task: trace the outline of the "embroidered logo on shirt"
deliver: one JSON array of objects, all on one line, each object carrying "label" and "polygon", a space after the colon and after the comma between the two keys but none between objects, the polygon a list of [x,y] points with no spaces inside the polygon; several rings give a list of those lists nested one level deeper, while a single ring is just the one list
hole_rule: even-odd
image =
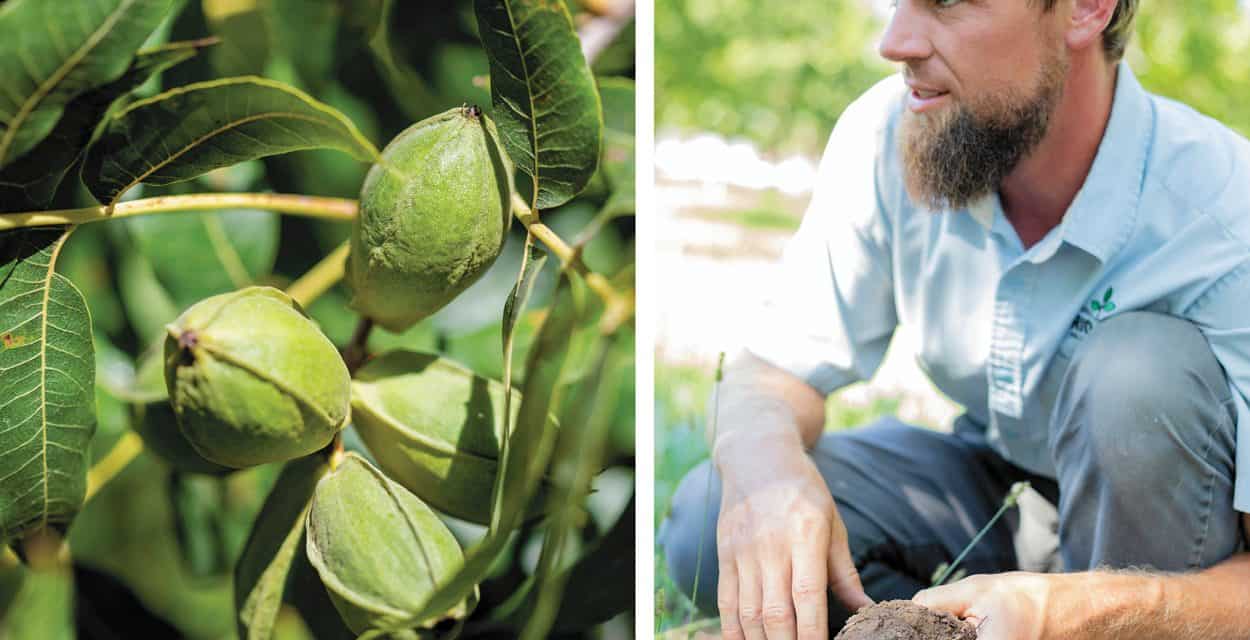
[{"label": "embroidered logo on shirt", "polygon": [[1108,287],[1101,297],[1090,300],[1087,306],[1083,306],[1078,314],[1070,325],[1069,336],[1079,339],[1085,337],[1093,328],[1095,323],[1100,321],[1117,308],[1112,299],[1114,292],[1113,287]]},{"label": "embroidered logo on shirt", "polygon": [[1101,320],[1103,312],[1109,313],[1115,310],[1116,306],[1112,300],[1113,292],[1113,287],[1108,287],[1103,296],[1101,301],[1095,299],[1090,301],[1089,305],[1090,309],[1094,312],[1096,320]]}]

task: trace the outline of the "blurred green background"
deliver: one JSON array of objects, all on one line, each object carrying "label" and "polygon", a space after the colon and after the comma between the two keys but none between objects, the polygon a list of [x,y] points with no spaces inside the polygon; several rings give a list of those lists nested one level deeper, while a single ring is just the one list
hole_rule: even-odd
[{"label": "blurred green background", "polygon": [[[839,114],[854,98],[895,69],[876,54],[876,45],[889,14],[888,0],[794,0],[785,4],[743,0],[656,0],[656,150],[659,245],[659,324],[656,351],[656,478],[654,522],[658,529],[679,480],[708,454],[703,434],[717,351],[734,349],[734,321],[747,315],[752,302],[744,292],[769,283],[769,265],[797,225],[809,196],[816,161]],[[1161,1],[1142,0],[1127,61],[1148,90],[1186,103],[1248,136],[1250,130],[1250,24],[1245,3],[1234,0]],[[897,345],[873,386],[859,385],[830,397],[828,429],[858,425],[882,413],[901,413],[914,422],[940,428],[958,410],[933,391]],[[656,628],[665,631],[705,618],[673,587],[658,547],[654,553],[657,581]]]},{"label": "blurred green background", "polygon": [[[796,151],[819,154],[840,111],[872,84],[893,70],[876,52],[876,43],[888,12],[881,0],[796,0],[780,5],[742,0],[656,0],[656,120],[659,131],[683,134],[712,131],[727,137],[744,137],[772,153]],[[1243,107],[1250,92],[1250,28],[1239,0],[1198,0],[1184,3],[1142,0],[1133,44],[1126,58],[1148,90],[1181,100],[1245,133],[1250,131],[1250,112]]]},{"label": "blurred green background", "polygon": [[[472,0],[392,2],[385,0],[182,0],[147,45],[217,36],[222,42],[155,78],[143,93],[214,78],[253,74],[281,80],[344,112],[379,149],[412,123],[451,108],[474,103],[491,113],[487,60],[479,42]],[[179,473],[146,450],[88,502],[69,531],[76,582],[76,616],[79,638],[235,638],[235,610],[231,587],[233,566],[280,465],[268,465],[220,477]],[[71,235],[57,266],[83,293],[91,310],[97,356],[98,431],[92,443],[92,462],[98,462],[139,419],[125,400],[136,386],[136,370],[158,358],[164,325],[201,298],[255,283],[286,287],[349,237],[350,225],[256,211],[227,211],[204,214],[164,214],[82,226]],[[524,226],[514,223],[503,255],[480,281],[439,313],[400,335],[375,328],[368,341],[371,353],[397,347],[440,352],[485,376],[501,379],[501,319],[505,298],[515,281],[525,237]],[[368,166],[336,151],[307,151],[248,162],[170,187],[140,186],[129,197],[214,191],[274,192],[356,198]],[[628,368],[619,389],[605,468],[587,505],[590,515],[573,544],[584,550],[620,522],[631,533],[613,559],[632,558],[634,441],[633,336],[630,327],[618,346]],[[592,66],[603,88],[610,163],[628,164],[632,180],[634,43],[632,20],[628,15]],[[584,193],[558,209],[543,212],[543,220],[569,243],[611,199],[620,212],[632,214],[633,186],[606,178],[601,170]],[[634,234],[632,215],[622,215],[604,226],[584,248],[584,261],[623,291],[633,288]],[[481,591],[483,611],[513,595],[536,563],[542,529],[528,525]],[[345,345],[358,321],[341,283],[309,305],[309,313],[334,343]],[[515,384],[523,377],[524,357],[554,285],[558,260],[550,260],[517,331]],[[0,623],[14,599],[25,570],[8,554],[0,556]],[[284,609],[279,638],[335,637],[326,625],[309,627],[293,609]],[[632,611],[585,632],[567,633],[560,637],[633,638]],[[85,194],[70,189],[58,196],[60,208],[94,205]],[[467,637],[510,637],[508,627],[497,623],[466,632]],[[453,522],[453,530],[466,544],[482,534],[482,528]],[[591,18],[580,2],[569,2],[578,26]],[[596,329],[590,324],[574,338],[587,345]],[[350,426],[344,439],[349,449],[362,447]],[[632,599],[633,580],[624,585]]]}]

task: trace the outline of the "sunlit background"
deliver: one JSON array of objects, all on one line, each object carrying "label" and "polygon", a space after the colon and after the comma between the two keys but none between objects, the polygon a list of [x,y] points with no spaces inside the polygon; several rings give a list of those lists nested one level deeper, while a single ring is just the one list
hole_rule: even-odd
[{"label": "sunlit background", "polygon": [[[876,54],[876,44],[890,13],[889,0],[795,0],[782,4],[747,0],[656,0],[656,154],[659,295],[656,355],[656,525],[661,521],[677,483],[687,470],[708,455],[703,435],[705,411],[718,352],[734,352],[741,344],[741,323],[756,301],[751,291],[777,285],[773,263],[800,219],[811,192],[820,153],[840,112],[868,87],[894,70]],[[1148,90],[1180,100],[1248,135],[1250,131],[1250,21],[1245,0],[1201,0],[1181,3],[1143,0],[1126,60]],[[875,380],[837,393],[829,402],[829,428],[849,427],[886,412],[935,428],[944,428],[960,410],[933,389],[914,364],[903,329]],[[698,628],[701,617],[671,585],[657,549],[657,630]]]}]

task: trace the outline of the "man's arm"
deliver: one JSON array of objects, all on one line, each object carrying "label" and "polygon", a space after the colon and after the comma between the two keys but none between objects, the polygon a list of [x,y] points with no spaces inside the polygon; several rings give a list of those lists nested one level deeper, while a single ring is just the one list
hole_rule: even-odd
[{"label": "man's arm", "polygon": [[822,640],[827,637],[827,589],[853,609],[868,603],[850,555],[846,532],[829,491],[806,450],[817,441],[823,428],[824,400],[821,394],[798,378],[746,352],[727,369],[721,388],[717,432],[712,443],[713,460],[722,480],[722,499],[717,531],[719,575],[716,595],[725,640],[752,638]]},{"label": "man's arm", "polygon": [[823,639],[827,637],[827,590],[851,610],[869,604],[850,555],[846,532],[826,484],[806,450],[818,442],[824,423],[824,394],[871,375],[880,364],[897,323],[889,223],[877,177],[878,159],[894,147],[884,137],[890,116],[898,111],[905,86],[898,75],[875,86],[843,112],[825,148],[809,207],[797,232],[787,245],[778,270],[745,343],[763,358],[746,355],[737,358],[722,383],[713,458],[722,486],[717,535],[719,569],[718,602],[725,639]]},{"label": "man's arm", "polygon": [[[824,421],[824,399],[819,392],[789,372],[780,369],[744,350],[727,368],[721,386],[721,400],[715,434],[708,433],[709,442],[715,454],[716,449],[745,436],[760,438],[792,438],[797,434],[804,448],[811,448],[820,437]],[[709,420],[709,430],[713,426]]]},{"label": "man's arm", "polygon": [[[1077,640],[1110,640],[1130,637],[1139,640],[1244,640],[1250,637],[1250,553],[1242,552],[1204,571],[1184,574],[1154,574],[1143,572],[1090,572],[1066,574],[1015,573],[974,576],[954,584],[924,591],[914,598],[920,604],[951,612],[979,626],[978,640],[1052,639]],[[1250,515],[1242,514],[1243,531],[1250,531]]]}]

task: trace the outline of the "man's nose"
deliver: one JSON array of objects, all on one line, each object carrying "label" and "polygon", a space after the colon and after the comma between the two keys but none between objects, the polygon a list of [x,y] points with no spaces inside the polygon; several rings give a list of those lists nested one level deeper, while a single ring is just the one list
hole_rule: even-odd
[{"label": "man's nose", "polygon": [[932,47],[924,27],[925,16],[922,8],[915,7],[921,0],[898,0],[878,47],[879,54],[885,59],[895,62],[906,62],[928,58],[932,53]]}]

